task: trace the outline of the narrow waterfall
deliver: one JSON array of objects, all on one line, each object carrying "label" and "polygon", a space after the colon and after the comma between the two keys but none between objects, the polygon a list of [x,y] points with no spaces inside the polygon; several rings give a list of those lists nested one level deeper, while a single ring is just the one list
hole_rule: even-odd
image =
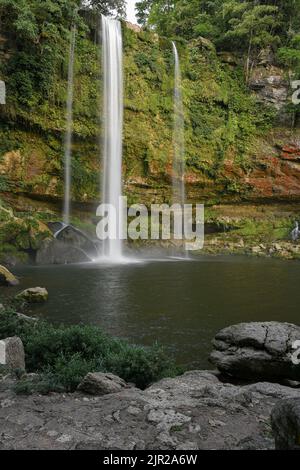
[{"label": "narrow waterfall", "polygon": [[63,220],[67,226],[70,222],[70,212],[71,190],[71,163],[72,145],[73,123],[73,105],[74,83],[74,61],[75,53],[76,31],[76,27],[73,26],[71,35],[69,55],[68,76],[67,106],[66,113],[66,127],[64,151],[64,197]]},{"label": "narrow waterfall", "polygon": [[119,21],[102,16],[102,46],[103,50],[102,54],[103,66],[103,94],[104,98],[103,107],[104,136],[103,161],[102,203],[111,205],[115,210],[117,215],[116,220],[111,219],[109,226],[109,237],[104,243],[104,254],[109,261],[116,262],[122,260],[122,233],[124,225],[123,218],[123,211],[120,204],[122,193],[122,144],[123,122],[123,49],[121,25]]},{"label": "narrow waterfall", "polygon": [[175,63],[175,75],[174,98],[174,121],[173,144],[174,149],[173,172],[173,203],[184,205],[185,203],[185,148],[184,125],[184,114],[182,94],[182,82],[180,62],[176,44],[172,41]]}]

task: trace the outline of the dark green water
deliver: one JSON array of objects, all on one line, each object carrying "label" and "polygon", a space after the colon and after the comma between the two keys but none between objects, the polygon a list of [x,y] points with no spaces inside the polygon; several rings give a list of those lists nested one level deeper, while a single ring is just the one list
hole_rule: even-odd
[{"label": "dark green water", "polygon": [[[273,320],[300,323],[300,263],[258,259],[229,257],[219,258],[210,257],[190,262],[155,262],[117,266],[84,265],[78,266],[44,267],[24,268],[17,273],[21,279],[21,286],[17,290],[28,287],[39,286],[46,287],[50,295],[48,303],[35,308],[35,314],[56,323],[63,322],[67,324],[87,323],[101,326],[108,332],[141,344],[149,345],[156,341],[166,346],[179,362],[192,367],[205,367],[209,365],[207,359],[211,347],[210,343],[215,333],[223,327],[240,322]],[[5,290],[13,294],[16,290]],[[3,298],[4,289],[0,293]]]}]

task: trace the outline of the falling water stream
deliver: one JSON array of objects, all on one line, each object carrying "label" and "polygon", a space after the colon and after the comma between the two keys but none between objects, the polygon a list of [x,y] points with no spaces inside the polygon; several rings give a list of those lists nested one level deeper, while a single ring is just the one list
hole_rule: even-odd
[{"label": "falling water stream", "polygon": [[103,165],[102,202],[111,205],[116,210],[116,220],[111,216],[108,232],[108,237],[104,244],[103,254],[109,261],[114,262],[122,261],[123,257],[122,241],[123,221],[123,211],[120,204],[122,193],[122,142],[123,120],[123,50],[121,25],[119,21],[102,16],[102,38],[103,50],[102,55],[103,67],[103,94],[104,98],[103,109],[104,132]]},{"label": "falling water stream", "polygon": [[66,121],[67,121],[65,138],[64,169],[64,200],[63,217],[63,221],[67,226],[70,222],[70,212],[71,190],[71,162],[72,144],[73,122],[73,106],[74,84],[74,62],[75,52],[76,32],[76,28],[77,27],[73,26],[71,35],[69,55],[68,76],[67,106],[66,117]]},{"label": "falling water stream", "polygon": [[184,115],[182,95],[182,81],[179,57],[176,44],[172,41],[175,63],[175,75],[174,98],[174,124],[173,143],[174,149],[173,172],[173,203],[180,204],[182,207],[185,203],[185,150],[184,127]]},{"label": "falling water stream", "polygon": [[[182,94],[182,79],[180,63],[178,51],[175,42],[172,42],[175,66],[174,89],[174,117],[173,140],[174,157],[173,160],[173,169],[172,184],[173,196],[172,200],[173,204],[180,205],[182,211],[186,202],[185,185],[185,147],[184,124],[184,112]],[[186,251],[184,239],[184,216],[182,216],[182,235],[183,243],[181,249],[183,253],[181,256],[185,259],[189,259],[188,251]]]}]

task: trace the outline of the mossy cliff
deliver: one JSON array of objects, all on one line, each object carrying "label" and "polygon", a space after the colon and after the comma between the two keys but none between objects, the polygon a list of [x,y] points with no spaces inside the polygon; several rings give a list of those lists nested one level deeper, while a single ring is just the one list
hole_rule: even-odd
[{"label": "mossy cliff", "polygon": [[[242,66],[236,58],[224,54],[218,56],[212,43],[203,39],[187,43],[178,43],[182,66],[186,129],[186,154],[188,193],[190,200],[217,202],[268,199],[298,199],[300,194],[298,175],[298,160],[297,131],[290,132],[289,119],[285,113],[285,124],[279,124],[277,106],[268,105],[245,85]],[[1,75],[7,84],[7,104],[0,107],[0,190],[6,198],[15,193],[52,201],[60,201],[63,193],[63,148],[65,124],[65,106],[67,89],[68,41],[64,45],[65,55],[53,72],[49,83],[43,84],[34,63],[21,67],[22,58],[8,34],[1,39]],[[125,80],[124,171],[125,190],[131,202],[169,201],[171,193],[170,185],[173,149],[172,145],[174,64],[170,41],[148,32],[134,31],[123,23]],[[100,131],[101,75],[97,34],[86,25],[77,35],[76,45],[73,162],[73,200],[79,202],[97,202],[99,198],[101,139]],[[265,74],[268,75],[268,66],[264,66]],[[281,107],[281,115],[286,111]]]}]

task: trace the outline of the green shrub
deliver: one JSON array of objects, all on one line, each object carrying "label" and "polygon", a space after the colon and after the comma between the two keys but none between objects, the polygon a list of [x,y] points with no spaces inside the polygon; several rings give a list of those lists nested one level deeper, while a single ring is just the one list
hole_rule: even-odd
[{"label": "green shrub", "polygon": [[28,372],[35,372],[41,374],[41,379],[38,384],[24,381],[18,385],[18,389],[26,393],[30,390],[42,390],[55,391],[59,390],[74,391],[87,372],[111,372],[119,376],[128,382],[135,383],[139,388],[144,388],[155,381],[167,376],[176,376],[180,371],[157,344],[150,348],[132,345],[123,340],[112,337],[106,334],[98,327],[79,325],[67,327],[63,326],[55,327],[48,323],[43,321],[32,322],[17,316],[13,308],[4,310],[0,315],[0,339],[16,335],[22,339],[24,345],[26,357],[26,365]]}]

